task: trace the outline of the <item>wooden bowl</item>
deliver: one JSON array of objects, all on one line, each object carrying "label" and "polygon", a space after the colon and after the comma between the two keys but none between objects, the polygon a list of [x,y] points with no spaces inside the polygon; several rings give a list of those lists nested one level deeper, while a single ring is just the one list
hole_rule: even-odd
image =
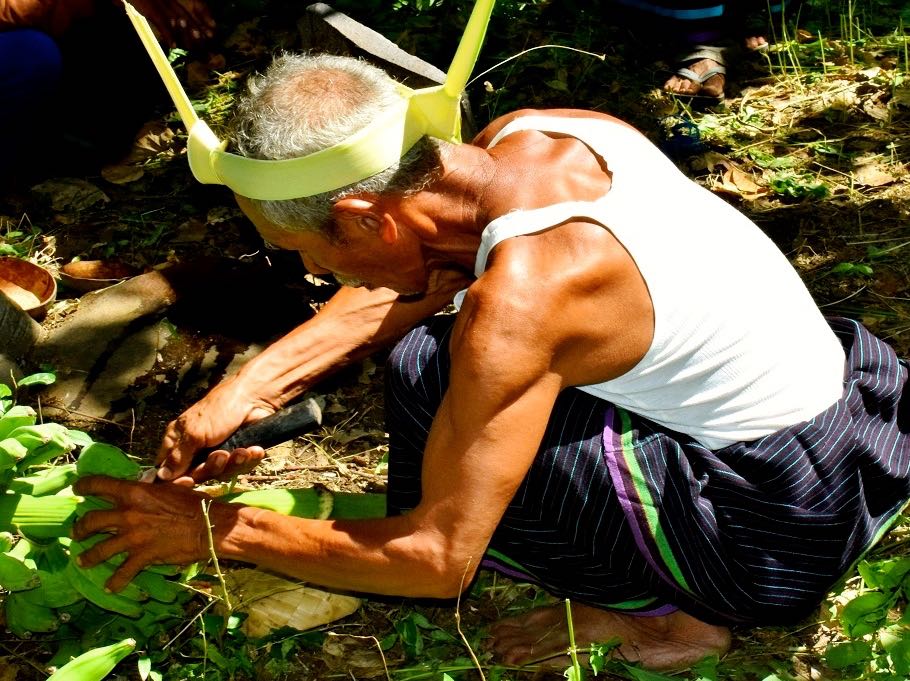
[{"label": "wooden bowl", "polygon": [[119,262],[95,260],[70,262],[60,268],[59,275],[61,280],[67,287],[80,292],[87,292],[107,287],[117,283],[137,274],[135,269]]},{"label": "wooden bowl", "polygon": [[11,257],[0,257],[0,290],[18,306],[34,318],[39,319],[46,313],[48,306],[56,299],[57,287],[56,282],[51,274],[43,268],[28,261]]}]

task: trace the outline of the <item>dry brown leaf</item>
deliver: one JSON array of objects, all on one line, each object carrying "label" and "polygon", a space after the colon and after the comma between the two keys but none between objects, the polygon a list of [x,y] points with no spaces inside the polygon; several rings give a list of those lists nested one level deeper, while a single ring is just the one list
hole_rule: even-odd
[{"label": "dry brown leaf", "polygon": [[172,143],[175,137],[174,132],[163,123],[157,121],[147,123],[140,129],[135,138],[129,154],[119,162],[102,168],[101,174],[104,179],[114,184],[122,185],[141,179],[144,175],[144,169],[140,166],[143,162],[160,154],[172,152]]},{"label": "dry brown leaf", "polygon": [[857,167],[853,172],[853,177],[854,183],[862,186],[875,187],[883,186],[894,182],[898,179],[882,166],[878,164],[871,163]]},{"label": "dry brown leaf", "polygon": [[705,168],[710,171],[714,171],[719,165],[725,169],[726,169],[732,166],[732,161],[720,153],[709,151],[704,154],[703,156]]},{"label": "dry brown leaf", "polygon": [[879,94],[864,101],[862,107],[866,114],[876,120],[884,122],[890,120],[890,112],[887,104],[882,101],[883,97]]},{"label": "dry brown leaf", "polygon": [[358,637],[339,635],[329,635],[322,646],[323,660],[331,671],[352,678],[371,678],[386,675],[386,667],[376,640],[371,637]]},{"label": "dry brown leaf", "polygon": [[768,189],[756,183],[750,174],[745,172],[734,166],[726,171],[722,178],[722,183],[720,189],[739,196],[746,200],[753,201],[762,196],[768,193]]},{"label": "dry brown leaf", "polygon": [[754,200],[768,193],[768,189],[755,182],[752,175],[738,167],[735,163],[721,154],[714,152],[709,152],[704,155],[705,166],[711,171],[722,168],[723,172],[720,179],[715,181],[711,189],[715,191],[728,193],[750,201]]},{"label": "dry brown leaf", "polygon": [[243,630],[249,637],[262,637],[274,630],[285,626],[301,630],[307,630],[350,615],[360,607],[361,601],[357,598],[307,587],[301,583],[261,570],[244,568],[228,572],[224,577],[235,610],[249,614],[243,625]]},{"label": "dry brown leaf", "polygon": [[139,166],[124,164],[118,164],[116,165],[109,165],[102,168],[101,173],[102,177],[110,183],[120,185],[130,183],[141,179],[145,174],[143,169]]},{"label": "dry brown leaf", "polygon": [[32,191],[40,195],[47,197],[51,204],[52,209],[56,211],[65,211],[70,210],[77,211],[86,209],[100,202],[105,203],[111,202],[109,197],[96,186],[84,180],[77,178],[61,178],[46,181],[32,187]]},{"label": "dry brown leaf", "polygon": [[192,218],[182,223],[177,229],[175,236],[175,241],[180,242],[200,242],[207,236],[207,228],[205,223],[195,218]]},{"label": "dry brown leaf", "polygon": [[209,225],[213,225],[228,221],[239,216],[239,210],[228,206],[217,206],[212,208],[207,212],[206,219],[206,223]]},{"label": "dry brown leaf", "polygon": [[170,151],[175,135],[173,130],[163,123],[159,122],[151,122],[143,126],[137,134],[130,158],[136,160],[142,160],[164,152]]},{"label": "dry brown leaf", "polygon": [[898,106],[910,108],[910,83],[905,83],[893,90],[891,102]]},{"label": "dry brown leaf", "polygon": [[0,658],[0,681],[14,681],[19,677],[19,673],[23,669],[8,659],[10,658]]}]

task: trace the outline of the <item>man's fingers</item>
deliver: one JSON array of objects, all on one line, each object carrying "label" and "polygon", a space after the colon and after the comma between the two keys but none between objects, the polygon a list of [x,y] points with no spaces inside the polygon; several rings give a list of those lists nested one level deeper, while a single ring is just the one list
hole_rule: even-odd
[{"label": "man's fingers", "polygon": [[73,485],[73,491],[80,496],[95,496],[109,501],[116,502],[131,482],[100,475],[94,475],[81,478]]},{"label": "man's fingers", "polygon": [[229,477],[250,472],[259,465],[265,456],[265,450],[257,446],[253,446],[248,448],[239,448],[233,451],[222,473],[223,477]]},{"label": "man's fingers", "polygon": [[130,554],[127,559],[106,582],[106,587],[113,592],[118,592],[131,582],[136,575],[149,563],[140,553]]},{"label": "man's fingers", "polygon": [[72,535],[75,540],[80,541],[94,534],[101,532],[116,532],[122,520],[121,512],[117,510],[98,510],[88,512],[81,518],[74,523]]},{"label": "man's fingers", "polygon": [[78,565],[83,568],[90,568],[106,561],[114,556],[129,551],[128,539],[120,536],[114,535],[107,539],[98,543],[79,554],[76,558]]},{"label": "man's fingers", "polygon": [[222,474],[230,457],[229,451],[221,450],[217,450],[210,453],[204,462],[188,473],[196,483],[198,483],[217,478]]},{"label": "man's fingers", "polygon": [[210,454],[205,462],[191,472],[192,478],[198,483],[213,479],[225,480],[233,476],[249,472],[259,465],[265,455],[265,451],[260,447],[255,446],[247,448],[238,448],[229,453],[223,450],[218,450]]},{"label": "man's fingers", "polygon": [[179,419],[168,426],[156,459],[156,463],[159,467],[158,477],[164,480],[169,480],[185,474],[192,460],[192,456],[203,444],[187,434]]}]

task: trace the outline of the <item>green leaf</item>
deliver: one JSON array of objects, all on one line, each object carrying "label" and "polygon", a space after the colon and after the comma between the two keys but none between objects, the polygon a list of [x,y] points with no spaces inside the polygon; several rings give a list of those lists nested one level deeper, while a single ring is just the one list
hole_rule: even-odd
[{"label": "green leaf", "polygon": [[568,668],[564,671],[564,677],[569,681],[584,681],[584,674],[579,665],[578,667],[573,665]]},{"label": "green leaf", "polygon": [[832,273],[837,274],[852,274],[857,266],[853,263],[849,262],[841,262],[834,266],[831,270]]},{"label": "green leaf", "polygon": [[151,659],[147,656],[142,656],[138,658],[137,663],[138,672],[142,681],[146,681],[148,678],[151,671]]},{"label": "green leaf", "polygon": [[234,667],[228,659],[213,645],[209,645],[205,650],[206,657],[216,666],[220,669],[229,671],[233,669]]},{"label": "green leaf", "polygon": [[67,433],[71,440],[79,447],[86,447],[94,443],[94,441],[90,435],[82,431],[68,429]]},{"label": "green leaf", "polygon": [[398,633],[391,633],[380,639],[379,645],[380,649],[384,652],[389,650],[395,645],[399,638]]},{"label": "green leaf", "polygon": [[281,642],[280,649],[280,654],[282,659],[287,659],[290,654],[297,648],[297,642],[292,638],[288,638]]},{"label": "green leaf", "polygon": [[412,620],[413,620],[414,624],[419,627],[423,629],[437,629],[436,625],[432,624],[424,615],[418,612],[413,612],[407,617]]},{"label": "green leaf", "polygon": [[395,627],[400,637],[402,645],[408,658],[419,658],[423,650],[424,645],[423,636],[413,618],[409,616],[395,623]]},{"label": "green leaf", "polygon": [[719,661],[716,656],[710,656],[703,659],[696,664],[692,666],[692,671],[699,675],[697,681],[717,681],[717,666]]},{"label": "green leaf", "polygon": [[850,641],[847,642],[829,645],[825,653],[824,659],[827,665],[834,669],[843,669],[850,666],[864,662],[872,658],[872,648],[870,644],[864,641]]},{"label": "green leaf", "polygon": [[868,587],[886,591],[893,591],[899,588],[910,570],[910,558],[906,557],[888,559],[874,562],[862,561],[856,568]]},{"label": "green leaf", "polygon": [[902,638],[892,646],[888,651],[895,673],[904,678],[910,677],[910,641],[906,638]]},{"label": "green leaf", "polygon": [[623,664],[628,673],[636,679],[636,681],[678,681],[678,679],[666,675],[625,664]]},{"label": "green leaf", "polygon": [[847,634],[852,637],[859,637],[873,632],[880,628],[885,621],[890,600],[889,596],[880,592],[869,592],[856,597],[847,604],[841,614],[840,619]]},{"label": "green leaf", "polygon": [[37,373],[24,377],[16,383],[18,386],[41,385],[52,385],[56,380],[55,374],[48,372],[40,372],[42,373]]}]

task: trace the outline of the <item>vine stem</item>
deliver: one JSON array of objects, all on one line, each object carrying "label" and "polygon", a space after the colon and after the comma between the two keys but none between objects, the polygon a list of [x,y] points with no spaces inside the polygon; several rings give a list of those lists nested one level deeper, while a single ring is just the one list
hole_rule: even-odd
[{"label": "vine stem", "polygon": [[569,641],[569,646],[568,653],[571,659],[573,672],[574,671],[575,679],[581,679],[583,678],[577,654],[578,649],[576,645],[573,621],[572,616],[570,599],[566,598],[565,604]]},{"label": "vine stem", "polygon": [[228,590],[224,576],[221,570],[214,546],[213,527],[210,521],[209,510],[212,500],[201,500],[202,511],[205,521],[211,558],[213,562],[215,573],[219,581],[226,610],[229,616],[233,609],[230,600]]},{"label": "vine stem", "polygon": [[526,54],[536,50],[551,48],[558,49],[563,49],[587,55],[598,59],[601,61],[605,61],[606,54],[596,53],[569,46],[554,44],[546,44],[532,47],[524,50],[503,60],[477,75],[468,82],[465,87],[468,87],[482,77],[503,65]]}]

